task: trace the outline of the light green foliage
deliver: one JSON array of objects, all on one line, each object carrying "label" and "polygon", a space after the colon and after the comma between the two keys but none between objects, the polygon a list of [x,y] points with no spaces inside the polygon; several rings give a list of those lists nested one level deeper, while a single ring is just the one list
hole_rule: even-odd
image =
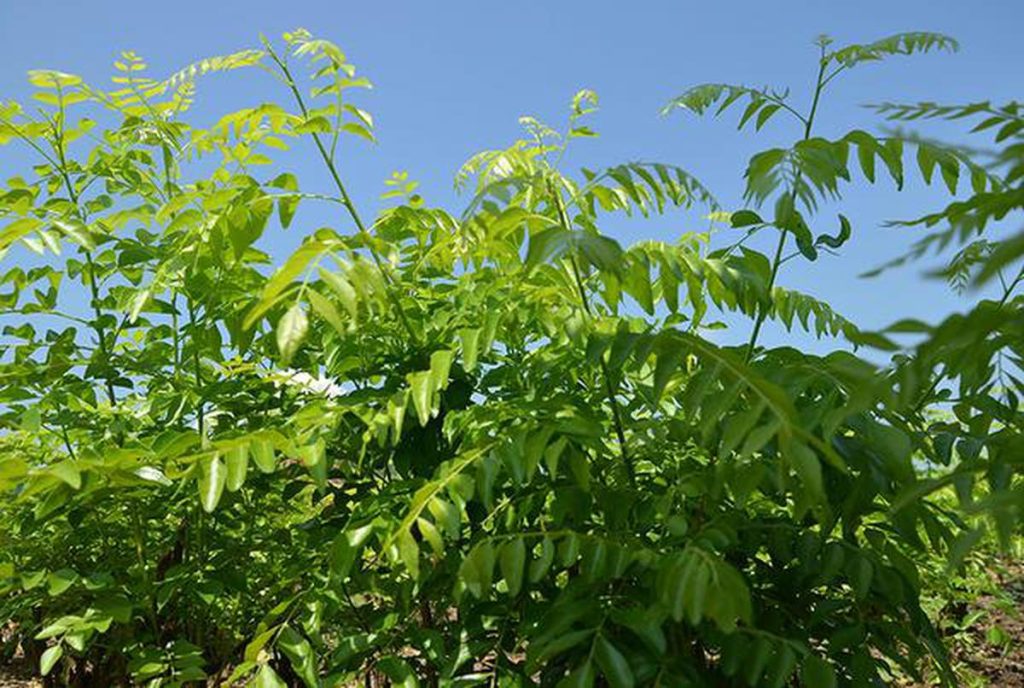
[{"label": "light green foliage", "polygon": [[[349,195],[337,152],[343,136],[374,140],[373,118],[353,100],[368,85],[337,46],[300,29],[262,47],[196,63],[165,80],[151,79],[137,54],[124,53],[110,92],[58,71],[30,74],[41,108],[0,105],[0,143],[28,146],[39,164],[0,186],[3,334],[0,355],[0,618],[58,682],[179,686],[225,680],[256,686],[385,685],[864,686],[927,669],[946,686],[956,681],[941,641],[922,606],[920,564],[944,557],[955,570],[991,525],[1005,542],[1019,529],[1021,301],[1016,292],[1022,239],[974,236],[1021,206],[1021,119],[1018,106],[879,106],[885,116],[902,121],[979,117],[1003,149],[993,167],[958,149],[899,132],[879,137],[860,129],[829,140],[813,134],[819,102],[847,68],[886,57],[956,46],[947,37],[914,33],[837,49],[823,38],[808,111],[794,106],[787,92],[714,84],[692,88],[669,105],[699,114],[745,102],[739,126],[798,125],[793,145],[755,153],[745,171],[746,208],[724,209],[698,180],[674,163],[632,162],[571,174],[571,146],[597,135],[587,122],[598,101],[593,91],[577,93],[560,130],[525,116],[523,140],[473,156],[455,178],[468,200],[460,214],[429,206],[405,171],[383,182],[388,209],[366,221]],[[855,208],[825,219],[815,213],[857,178],[901,184],[911,173],[955,193],[969,175],[972,195],[916,223],[941,228],[914,251],[957,245],[946,275],[959,288],[1001,277],[1005,295],[934,326],[903,320],[883,332],[863,332],[821,300],[778,284],[785,263],[839,252],[858,229]],[[276,76],[282,100],[236,110],[203,129],[183,119],[205,74],[254,67]],[[683,207],[709,213],[710,230],[622,246],[600,230],[608,213],[667,216]],[[759,332],[769,319],[838,341],[827,356],[758,346]],[[299,138],[322,164],[329,193],[315,193],[286,167]],[[279,227],[304,235],[297,249],[273,268],[260,238]],[[723,311],[749,317],[750,331],[707,338]],[[338,210],[337,226],[311,229],[302,212],[312,202]],[[773,256],[745,245],[758,232],[779,236]],[[865,345],[894,353],[880,368],[857,355]]]}]

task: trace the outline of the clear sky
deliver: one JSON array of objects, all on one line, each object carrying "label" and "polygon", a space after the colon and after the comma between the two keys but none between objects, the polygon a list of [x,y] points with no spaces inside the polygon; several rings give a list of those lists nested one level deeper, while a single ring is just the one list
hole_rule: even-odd
[{"label": "clear sky", "polygon": [[[451,184],[453,173],[474,151],[507,145],[518,133],[517,117],[528,113],[561,125],[571,94],[586,86],[601,96],[601,109],[590,123],[602,136],[582,142],[569,164],[593,166],[640,159],[680,164],[704,181],[731,210],[739,207],[745,161],[760,148],[788,144],[800,133],[779,116],[757,136],[734,131],[738,113],[717,122],[679,113],[661,118],[659,108],[690,85],[711,80],[792,88],[792,103],[805,108],[815,68],[814,36],[828,32],[838,43],[867,42],[899,31],[924,30],[948,33],[962,42],[959,55],[931,54],[861,66],[839,79],[821,109],[819,134],[839,136],[851,127],[874,128],[878,121],[861,105],[886,100],[959,102],[1021,99],[1024,76],[1024,0],[829,0],[693,1],[523,0],[501,3],[466,0],[351,2],[347,0],[174,0],[166,3],[137,0],[0,0],[0,98],[26,99],[30,91],[23,75],[31,68],[52,68],[75,73],[98,85],[105,83],[119,50],[136,50],[148,61],[155,76],[164,76],[199,58],[257,46],[260,31],[271,37],[300,26],[340,44],[377,87],[360,100],[376,117],[379,144],[350,143],[343,153],[343,169],[354,196],[367,215],[377,206],[384,179],[394,170],[408,170],[430,203],[462,210]],[[787,263],[779,283],[818,294],[855,322],[872,328],[911,314],[931,321],[965,305],[940,284],[921,278],[927,263],[867,281],[856,275],[900,253],[916,235],[912,231],[883,227],[884,220],[913,217],[947,202],[943,193],[912,181],[903,192],[858,184],[840,208],[854,223],[854,239],[843,249],[845,257]],[[255,72],[218,76],[200,81],[197,116],[203,124],[219,113],[268,99],[286,102],[286,94],[270,79]],[[669,240],[686,230],[702,230],[685,215],[672,215],[644,223],[613,220],[608,231],[624,242],[647,237]],[[326,190],[327,181],[311,156],[298,151],[289,160],[305,185]],[[297,218],[299,228],[344,224],[324,209],[305,208]],[[24,171],[27,153],[0,151],[0,175]],[[294,230],[267,239],[275,255],[282,258],[299,237]],[[818,232],[836,230],[831,212],[814,225]],[[763,343],[782,343],[784,332],[767,330]],[[929,132],[956,138],[958,130],[941,126]]]}]

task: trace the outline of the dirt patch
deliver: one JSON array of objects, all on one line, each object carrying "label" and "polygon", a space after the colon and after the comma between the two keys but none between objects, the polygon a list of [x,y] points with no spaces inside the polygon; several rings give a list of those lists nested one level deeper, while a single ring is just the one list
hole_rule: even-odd
[{"label": "dirt patch", "polygon": [[33,678],[32,669],[25,662],[19,661],[5,664],[0,664],[0,688],[41,688],[42,684]]}]

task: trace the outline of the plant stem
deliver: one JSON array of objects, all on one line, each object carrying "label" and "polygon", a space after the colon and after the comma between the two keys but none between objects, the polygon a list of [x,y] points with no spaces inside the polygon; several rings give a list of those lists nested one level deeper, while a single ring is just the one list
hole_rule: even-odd
[{"label": "plant stem", "polygon": [[147,611],[154,638],[159,638],[158,606],[155,594],[155,585],[149,574],[144,555],[146,543],[142,521],[138,509],[132,509],[133,535],[138,565],[140,569],[140,576],[147,580],[147,585],[149,589],[148,600],[149,604]]},{"label": "plant stem", "polygon": [[69,437],[66,426],[62,424],[61,427],[61,431],[62,437],[65,447],[69,453],[69,457],[74,461],[77,461],[77,456]]},{"label": "plant stem", "polygon": [[1023,265],[1014,280],[1008,285],[1004,285],[1004,291],[1003,295],[998,303],[998,307],[1001,308],[1007,301],[1012,294],[1014,290],[1021,281],[1024,280],[1024,267]]},{"label": "plant stem", "polygon": [[[99,290],[95,275],[95,266],[90,250],[83,250],[88,266],[88,278],[91,300],[96,320],[93,326],[98,338],[100,352],[104,360],[104,367],[109,366],[112,359],[106,343],[106,333],[101,321],[102,313],[99,304]],[[69,175],[64,147],[63,129],[56,118],[53,123],[54,143],[54,148],[58,158],[58,166],[60,174],[71,201],[84,224],[86,218],[81,209],[79,196]],[[111,377],[108,375],[105,380],[107,392],[111,405],[116,405],[117,401]],[[58,89],[61,110],[58,121],[63,122],[63,103],[61,91]]]},{"label": "plant stem", "polygon": [[787,237],[787,230],[780,228],[780,234],[772,264],[772,268],[766,290],[766,301],[759,310],[747,347],[747,351],[745,357],[748,362],[751,358],[761,329],[771,307],[771,294],[781,262],[781,258],[785,245]]},{"label": "plant stem", "polygon": [[194,372],[199,400],[197,408],[197,420],[198,430],[201,440],[205,443],[206,439],[204,423],[204,405],[202,395],[202,379],[198,343],[197,344],[196,320],[194,306],[190,297],[187,297],[187,307],[190,327],[192,331],[193,358]]},{"label": "plant stem", "polygon": [[[759,310],[747,347],[745,358],[748,362],[753,354],[761,330],[771,308],[772,292],[782,260],[782,256],[788,236],[788,230],[779,226],[780,234],[772,264],[770,276],[766,289],[766,300]],[[825,57],[825,50],[822,46],[821,55],[814,93],[810,110],[808,116],[803,120],[805,124],[802,141],[807,141],[810,137],[821,94],[827,82],[824,77],[828,63]],[[798,187],[803,173],[798,170],[795,176],[791,192],[791,205],[795,207]]]},{"label": "plant stem", "polygon": [[[599,360],[606,395],[611,408],[612,416],[622,459],[626,468],[629,481],[632,486],[636,487],[636,480],[635,467],[627,445],[621,413],[616,396],[616,390],[607,363],[602,356]],[[569,260],[577,288],[580,301],[584,312],[590,320],[593,316],[586,291],[575,255],[572,255]],[[570,224],[564,207],[560,193],[554,184],[549,182],[549,188],[555,203],[561,226],[567,232],[571,232]]]},{"label": "plant stem", "polygon": [[[388,295],[399,318],[414,342],[418,342],[420,338],[412,326],[396,292],[396,285],[389,271],[385,269],[384,261],[373,246],[371,235],[354,205],[341,178],[333,157],[333,147],[329,153],[318,133],[312,132],[312,137],[316,147],[337,189],[342,203],[356,226],[358,233],[363,240],[376,266],[384,278],[388,286]],[[301,94],[287,65],[268,44],[268,53],[281,70],[285,80],[303,116],[308,119],[308,110]]]}]

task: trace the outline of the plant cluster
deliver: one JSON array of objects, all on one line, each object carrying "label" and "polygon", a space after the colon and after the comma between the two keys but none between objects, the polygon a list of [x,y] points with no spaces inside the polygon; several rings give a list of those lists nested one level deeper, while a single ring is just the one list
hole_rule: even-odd
[{"label": "plant cluster", "polygon": [[[839,49],[822,37],[807,110],[781,91],[715,84],[691,88],[667,106],[698,114],[741,108],[740,128],[787,117],[797,130],[794,144],[754,154],[744,173],[746,208],[726,209],[686,170],[668,163],[634,162],[571,174],[564,164],[570,145],[596,134],[586,123],[598,96],[578,92],[562,130],[525,117],[523,140],[472,157],[455,178],[469,202],[459,215],[429,205],[405,172],[386,181],[388,209],[366,220],[346,188],[339,141],[374,138],[373,117],[355,103],[367,82],[336,45],[299,30],[253,50],[201,61],[163,81],[150,77],[140,56],[124,52],[110,90],[54,70],[31,72],[37,107],[0,103],[0,143],[28,146],[38,164],[0,186],[1,316],[0,371],[0,611],[10,656],[19,645],[57,685],[430,686],[873,686],[926,670],[944,685],[957,684],[947,651],[922,603],[922,572],[941,556],[953,570],[989,531],[1006,543],[1017,533],[1022,499],[1019,363],[1024,339],[1019,267],[1024,235],[998,229],[1024,207],[1024,114],[1019,105],[880,105],[875,110],[892,122],[954,119],[995,134],[996,153],[968,151],[901,132],[821,138],[814,132],[821,100],[847,70],[895,55],[956,49],[946,36],[917,32]],[[904,319],[882,332],[864,331],[816,298],[778,284],[782,265],[838,252],[855,230],[854,213],[821,217],[854,179],[901,187],[909,174],[965,192],[944,209],[915,221],[927,234],[901,262],[953,250],[943,273],[957,289],[1002,280],[1000,295],[935,325]],[[242,108],[203,128],[186,120],[199,78],[234,69],[262,69],[280,84],[285,101]],[[710,229],[625,246],[600,230],[610,214],[661,217],[689,207],[709,215]],[[300,206],[317,203],[337,210],[334,226],[315,229],[275,271],[260,237],[304,222]],[[836,342],[828,355],[758,345],[768,320]],[[297,143],[323,162],[325,189],[312,190],[284,166]],[[707,336],[727,311],[751,321],[735,346]],[[769,256],[747,245],[754,235],[778,235]]]}]

